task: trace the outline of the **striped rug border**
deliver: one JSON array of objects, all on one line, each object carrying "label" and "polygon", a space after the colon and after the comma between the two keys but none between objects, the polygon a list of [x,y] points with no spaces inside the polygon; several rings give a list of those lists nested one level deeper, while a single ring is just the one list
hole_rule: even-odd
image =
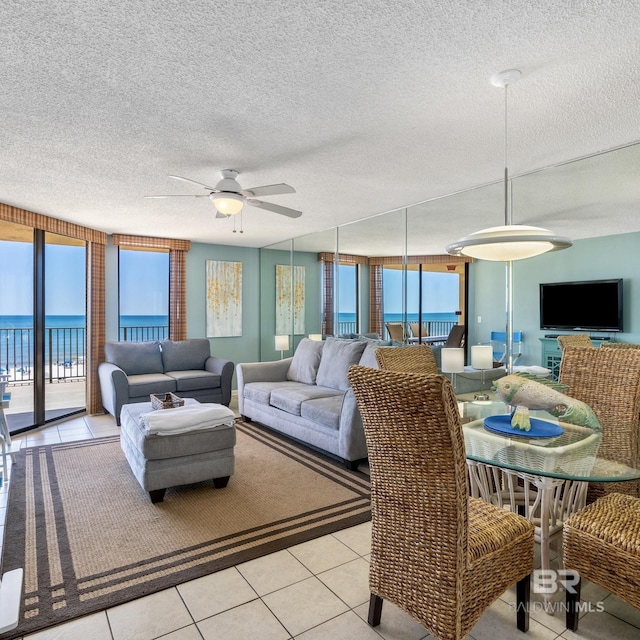
[{"label": "striped rug border", "polygon": [[[339,503],[286,518],[126,566],[114,566],[112,571],[80,578],[75,576],[55,467],[54,452],[118,442],[118,436],[50,445],[40,445],[21,450],[17,463],[12,467],[2,564],[2,572],[27,565],[24,523],[28,523],[27,508],[33,509],[36,520],[44,518],[44,501],[54,504],[54,522],[47,525],[55,527],[58,558],[52,558],[51,549],[47,549],[45,533],[36,527],[37,545],[38,593],[24,593],[21,622],[15,630],[1,635],[2,640],[15,638],[167,588],[198,578],[294,545],[368,521],[371,517],[369,477],[365,474],[348,470],[339,462],[254,423],[246,423],[238,420],[235,427],[244,434],[354,493],[354,497]],[[26,481],[34,487],[34,504],[26,505]],[[53,582],[50,569],[56,569],[63,579]],[[109,590],[116,585],[122,586],[115,593]]]}]

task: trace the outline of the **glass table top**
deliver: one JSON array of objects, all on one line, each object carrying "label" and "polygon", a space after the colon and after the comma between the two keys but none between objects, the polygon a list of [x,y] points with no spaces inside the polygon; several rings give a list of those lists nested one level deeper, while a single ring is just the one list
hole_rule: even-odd
[{"label": "glass table top", "polygon": [[484,425],[484,417],[510,413],[510,407],[500,402],[459,402],[467,459],[523,473],[570,480],[608,482],[640,479],[640,470],[615,462],[599,458],[597,454],[602,435],[600,431],[560,422],[545,411],[532,411],[530,416],[561,426],[563,430],[562,435],[546,438],[530,438],[524,430],[521,435],[502,435],[486,429]]}]

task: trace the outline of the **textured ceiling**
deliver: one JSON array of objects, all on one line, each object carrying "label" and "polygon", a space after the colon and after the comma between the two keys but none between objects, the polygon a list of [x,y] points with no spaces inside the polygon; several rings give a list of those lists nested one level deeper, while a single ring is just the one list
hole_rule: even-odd
[{"label": "textured ceiling", "polygon": [[[448,198],[442,196],[501,181],[504,164],[504,92],[488,82],[494,72],[516,67],[524,77],[509,89],[509,170],[515,176],[639,141],[640,67],[640,9],[635,1],[576,1],[346,0],[237,0],[227,3],[193,0],[27,1],[3,0],[0,9],[0,201],[106,231],[189,239],[194,241],[260,247],[432,199],[412,212],[420,251],[436,253],[463,234],[503,222],[499,187],[486,187]],[[539,224],[576,239],[640,230],[640,146],[528,176],[514,186],[514,222]],[[197,186],[167,178],[172,173],[213,185],[224,168],[238,169],[243,187],[286,182],[298,193],[263,198],[304,212],[297,221],[247,206],[243,215],[244,234],[232,233],[232,221],[216,219],[208,199],[147,200],[143,195],[202,193]],[[374,224],[354,226],[350,247],[373,254],[387,249],[375,244],[380,229]]]}]

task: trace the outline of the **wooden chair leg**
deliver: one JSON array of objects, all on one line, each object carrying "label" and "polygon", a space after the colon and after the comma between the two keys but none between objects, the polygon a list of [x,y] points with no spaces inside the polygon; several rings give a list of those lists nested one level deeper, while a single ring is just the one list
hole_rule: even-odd
[{"label": "wooden chair leg", "polygon": [[529,627],[530,586],[530,575],[529,574],[516,583],[516,598],[517,628],[523,632],[527,632]]},{"label": "wooden chair leg", "polygon": [[580,579],[572,587],[567,589],[566,594],[566,628],[574,632],[578,630],[579,612],[578,606],[580,601],[581,581]]},{"label": "wooden chair leg", "polygon": [[383,600],[382,598],[374,594],[371,594],[370,599],[368,617],[368,624],[373,627],[378,626],[380,623],[382,610]]}]

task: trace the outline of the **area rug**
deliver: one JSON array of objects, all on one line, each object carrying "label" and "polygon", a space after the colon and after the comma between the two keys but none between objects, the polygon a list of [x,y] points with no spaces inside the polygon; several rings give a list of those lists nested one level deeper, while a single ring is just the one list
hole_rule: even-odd
[{"label": "area rug", "polygon": [[226,489],[215,489],[210,481],[167,490],[162,503],[152,504],[133,476],[116,437],[24,449],[12,469],[4,544],[2,572],[24,566],[25,583],[23,608],[18,628],[0,637],[14,638],[142,596],[371,519],[369,477],[362,473],[349,471],[337,462],[255,425],[237,422],[236,469]]}]

